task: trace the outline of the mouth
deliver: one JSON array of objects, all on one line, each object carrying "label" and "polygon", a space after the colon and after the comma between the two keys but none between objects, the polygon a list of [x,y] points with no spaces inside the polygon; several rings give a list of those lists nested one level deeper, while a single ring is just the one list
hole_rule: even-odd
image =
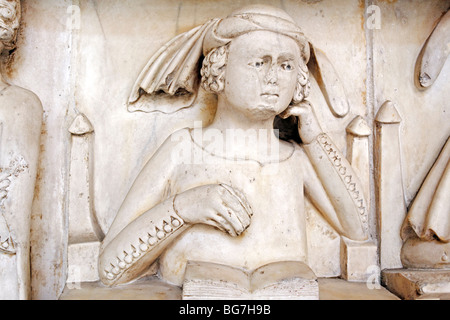
[{"label": "mouth", "polygon": [[268,102],[271,103],[276,103],[278,101],[279,97],[279,95],[275,93],[262,93],[261,96],[263,100]]},{"label": "mouth", "polygon": [[269,98],[274,97],[278,98],[279,96],[278,94],[274,93],[265,93],[261,94],[261,97],[264,97]]}]

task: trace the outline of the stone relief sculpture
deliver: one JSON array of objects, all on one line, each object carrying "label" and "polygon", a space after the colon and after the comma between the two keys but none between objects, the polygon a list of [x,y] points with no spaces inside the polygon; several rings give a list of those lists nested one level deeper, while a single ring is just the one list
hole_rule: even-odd
[{"label": "stone relief sculpture", "polygon": [[[135,83],[128,101],[128,108],[130,112],[136,111],[172,113],[184,108],[192,107],[196,100],[206,99],[202,97],[198,98],[198,95],[202,95],[202,91],[198,89],[200,74],[195,71],[200,67],[200,56],[212,48],[201,47],[202,39],[206,38],[214,42],[209,45],[226,45],[230,39],[211,38],[208,32],[220,23],[221,19],[213,19],[208,22],[176,37],[156,52],[142,71]],[[337,117],[344,117],[349,113],[350,109],[347,99],[345,89],[335,69],[324,53],[308,42],[308,46],[302,54],[306,56],[309,70],[315,77],[332,113]],[[240,31],[230,31],[234,37],[239,35]],[[255,21],[254,29],[258,30],[259,21]],[[210,70],[211,73],[218,70]],[[259,28],[264,27],[260,24]]]},{"label": "stone relief sculpture", "polygon": [[[403,269],[395,268],[385,270],[383,276],[385,285],[393,292],[405,299],[449,299],[450,295],[450,262],[449,258],[450,248],[450,200],[448,191],[450,190],[450,147],[449,136],[447,135],[446,141],[412,202],[409,207],[401,210],[406,213],[406,217],[400,227],[400,242],[399,260]],[[427,90],[431,88],[437,79],[449,55],[450,27],[450,15],[448,10],[441,18],[425,43],[417,60],[414,75],[415,84],[419,90]],[[397,169],[401,170],[401,160]]]},{"label": "stone relief sculpture", "polygon": [[[127,283],[138,278],[157,261],[161,278],[176,285],[182,285],[186,266],[189,261],[202,261],[254,270],[268,263],[282,261],[299,261],[307,264],[304,197],[308,197],[335,230],[348,239],[364,241],[368,238],[366,211],[367,207],[361,183],[348,161],[321,127],[314,113],[314,107],[307,99],[310,85],[308,65],[309,59],[317,59],[316,71],[320,71],[322,77],[335,77],[335,73],[317,49],[312,49],[306,37],[289,15],[280,9],[259,5],[242,8],[224,19],[214,19],[175,38],[154,55],[140,76],[130,98],[130,109],[145,93],[154,97],[153,105],[144,107],[149,111],[158,110],[169,113],[192,103],[203,90],[217,95],[217,110],[214,121],[205,128],[183,129],[171,135],[143,168],[126,197],[100,249],[99,271],[102,282],[110,286]],[[280,140],[273,123],[276,117],[295,119],[301,143]],[[334,114],[339,117],[348,113],[346,101],[342,98],[337,105],[335,99],[327,99]],[[173,110],[164,105],[155,107],[165,93],[183,101]],[[343,97],[342,88],[322,86],[325,92]]]},{"label": "stone relief sculpture", "polygon": [[448,197],[448,191],[450,187],[450,144],[448,139],[436,162],[426,178],[413,203],[409,210],[407,218],[402,229],[402,237],[405,241],[402,250],[402,262],[405,267],[416,268],[450,268],[450,205]]},{"label": "stone relief sculpture", "polygon": [[[450,268],[450,203],[448,193],[450,186],[450,143],[448,138],[441,152],[422,185],[410,208],[402,229],[402,237],[405,241],[402,250],[402,262],[405,267],[428,268]],[[438,77],[450,53],[450,11],[447,11],[441,18],[424,46],[416,64],[415,78],[418,88],[423,89],[430,88]]]},{"label": "stone relief sculpture", "polygon": [[[32,93],[25,89],[8,84],[1,75],[0,79],[0,120],[1,124],[0,163],[0,283],[1,288],[0,299],[28,299],[30,288],[30,264],[29,260],[30,242],[30,228],[31,208],[34,192],[40,144],[40,136],[42,121],[42,108],[40,100]],[[0,0],[0,50],[3,62],[9,58],[9,52],[14,49],[21,15],[20,1],[14,0]]]},{"label": "stone relief sculpture", "polygon": [[438,22],[435,28],[424,45],[418,59],[417,60],[415,70],[415,82],[417,87],[423,89],[429,88],[433,84],[440,74],[450,52],[449,44],[450,40],[450,11],[447,11]]}]

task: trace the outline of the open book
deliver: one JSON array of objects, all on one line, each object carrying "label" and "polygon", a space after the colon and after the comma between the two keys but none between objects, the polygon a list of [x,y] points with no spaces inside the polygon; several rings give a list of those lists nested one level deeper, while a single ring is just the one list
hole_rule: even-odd
[{"label": "open book", "polygon": [[182,296],[184,300],[238,300],[242,299],[247,300],[315,300],[319,299],[319,290],[317,278],[314,273],[305,263],[292,261],[286,261],[270,263],[252,271],[214,263],[189,261],[187,265],[186,270]]}]

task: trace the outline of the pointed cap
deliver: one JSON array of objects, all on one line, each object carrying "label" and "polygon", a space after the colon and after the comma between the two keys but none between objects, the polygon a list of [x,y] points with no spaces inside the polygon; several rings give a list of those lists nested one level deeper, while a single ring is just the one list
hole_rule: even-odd
[{"label": "pointed cap", "polygon": [[69,129],[69,132],[75,135],[82,135],[93,132],[94,130],[90,122],[84,114],[79,114],[74,120],[71,125]]},{"label": "pointed cap", "polygon": [[366,137],[370,136],[372,132],[371,131],[370,127],[368,126],[366,122],[361,116],[357,116],[347,127],[346,129],[347,133],[360,137]]},{"label": "pointed cap", "polygon": [[402,120],[397,110],[395,103],[392,102],[388,100],[381,106],[379,110],[375,119],[376,122],[381,123],[385,123],[389,124],[400,123]]}]

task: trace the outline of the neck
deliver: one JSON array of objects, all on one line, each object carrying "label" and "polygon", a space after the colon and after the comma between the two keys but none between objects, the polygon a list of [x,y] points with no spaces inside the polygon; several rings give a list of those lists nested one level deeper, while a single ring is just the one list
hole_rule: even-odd
[{"label": "neck", "polygon": [[[278,161],[281,156],[286,157],[286,155],[280,155],[280,142],[274,129],[273,124],[275,116],[262,120],[256,120],[236,110],[219,98],[217,110],[213,123],[208,127],[208,138],[200,144],[205,148],[205,149],[214,154],[228,158],[239,159],[253,159],[261,162]],[[218,135],[213,140],[209,137],[214,131]],[[290,148],[287,153],[291,152]],[[202,139],[198,137],[196,140]]]},{"label": "neck", "polygon": [[248,116],[240,112],[229,106],[226,100],[219,97],[218,102],[216,114],[214,119],[210,127],[216,129],[221,130],[223,133],[227,130],[255,130],[259,131],[264,130],[269,134],[274,134],[274,130],[273,126],[275,115],[266,119],[255,119]]}]

